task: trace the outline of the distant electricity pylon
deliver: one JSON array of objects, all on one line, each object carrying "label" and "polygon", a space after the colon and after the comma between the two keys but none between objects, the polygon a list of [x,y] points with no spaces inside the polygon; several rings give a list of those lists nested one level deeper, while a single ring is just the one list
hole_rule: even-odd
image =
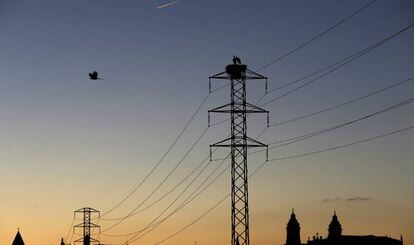
[{"label": "distant electricity pylon", "polygon": [[211,92],[211,79],[224,79],[230,81],[230,96],[231,100],[228,104],[209,110],[209,122],[211,112],[218,113],[229,113],[231,122],[231,136],[214,144],[210,145],[210,159],[211,157],[211,147],[230,147],[231,151],[231,212],[232,226],[231,245],[250,245],[249,234],[249,219],[248,196],[248,182],[247,151],[249,147],[269,147],[258,141],[247,136],[247,127],[246,118],[248,113],[267,113],[267,121],[269,125],[269,111],[265,110],[247,102],[246,101],[246,80],[261,79],[266,80],[266,91],[267,89],[267,78],[259,74],[248,69],[246,65],[241,64],[239,57],[233,57],[233,64],[226,66],[225,71],[210,77],[210,82],[209,87]]},{"label": "distant electricity pylon", "polygon": [[83,215],[82,219],[82,223],[78,224],[73,227],[73,232],[75,235],[75,230],[81,228],[82,228],[83,232],[83,237],[76,240],[75,239],[75,244],[78,243],[82,242],[84,244],[82,245],[87,245],[94,244],[100,244],[99,240],[95,239],[91,237],[91,228],[95,229],[96,228],[98,229],[100,234],[100,226],[97,225],[91,222],[92,218],[94,214],[99,218],[100,216],[100,212],[92,208],[88,207],[85,207],[74,211],[74,218],[76,219],[79,214]]}]

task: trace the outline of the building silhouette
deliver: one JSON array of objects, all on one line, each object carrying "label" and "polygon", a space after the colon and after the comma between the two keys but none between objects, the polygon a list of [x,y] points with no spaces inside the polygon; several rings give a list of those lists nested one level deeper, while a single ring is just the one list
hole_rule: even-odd
[{"label": "building silhouette", "polygon": [[25,244],[21,235],[19,231],[19,228],[14,239],[12,243],[12,245],[23,245]]},{"label": "building silhouette", "polygon": [[362,235],[363,236],[351,235],[342,235],[342,228],[335,211],[330,223],[328,227],[328,236],[324,238],[317,233],[316,235],[311,238],[308,238],[307,243],[301,243],[300,236],[300,226],[293,209],[291,215],[291,216],[287,224],[286,231],[286,241],[285,245],[351,245],[403,245],[402,235],[399,240],[386,236]]},{"label": "building silhouette", "polygon": [[298,221],[297,220],[293,208],[292,211],[291,216],[286,228],[287,235],[286,238],[286,245],[297,245],[301,244],[300,235],[300,226]]}]

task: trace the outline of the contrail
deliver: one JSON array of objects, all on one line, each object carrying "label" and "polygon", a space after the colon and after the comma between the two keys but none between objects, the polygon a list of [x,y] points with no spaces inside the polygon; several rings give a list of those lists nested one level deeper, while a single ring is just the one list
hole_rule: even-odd
[{"label": "contrail", "polygon": [[157,10],[170,6],[174,5],[180,2],[181,2],[181,0],[177,0],[177,1],[172,2],[161,5],[155,8]]}]

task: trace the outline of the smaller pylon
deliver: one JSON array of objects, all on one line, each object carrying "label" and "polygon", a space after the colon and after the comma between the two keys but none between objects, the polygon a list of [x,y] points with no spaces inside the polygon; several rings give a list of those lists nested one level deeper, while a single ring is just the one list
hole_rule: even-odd
[{"label": "smaller pylon", "polygon": [[78,224],[73,227],[73,232],[74,234],[76,229],[82,228],[83,232],[83,234],[82,238],[80,238],[74,241],[75,244],[81,242],[85,245],[90,245],[92,241],[92,244],[100,244],[99,240],[95,239],[96,238],[91,237],[91,228],[96,229],[94,228],[98,229],[98,233],[101,233],[100,226],[91,222],[93,214],[99,218],[100,218],[100,213],[99,211],[89,207],[85,207],[75,211],[74,214],[75,219],[77,218],[77,214],[83,214],[82,223]]}]

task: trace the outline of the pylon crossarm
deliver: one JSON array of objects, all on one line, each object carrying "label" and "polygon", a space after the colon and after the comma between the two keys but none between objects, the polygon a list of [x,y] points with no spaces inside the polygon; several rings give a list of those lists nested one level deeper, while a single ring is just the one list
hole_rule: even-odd
[{"label": "pylon crossarm", "polygon": [[228,141],[231,141],[232,137],[228,137],[230,138],[227,138],[223,140],[217,142],[209,146],[212,147],[223,147],[224,145],[228,145],[226,144],[222,144]]},{"label": "pylon crossarm", "polygon": [[249,69],[246,69],[246,79],[266,79],[268,78],[264,76]]},{"label": "pylon crossarm", "polygon": [[[232,105],[233,104],[229,103],[228,104],[221,106],[215,108],[208,111],[210,113],[232,113],[230,112],[240,113],[244,112],[247,113],[267,113],[270,111],[261,108],[252,104],[248,103],[245,104],[246,106],[246,109],[239,109],[241,110],[233,109],[232,111],[231,107]],[[243,106],[244,104],[240,103],[234,103],[234,106]]]},{"label": "pylon crossarm", "polygon": [[228,104],[221,106],[215,108],[208,111],[210,113],[212,112],[217,113],[221,113],[225,112],[226,113],[230,112],[230,109],[223,110],[223,108],[230,107],[231,107],[231,103],[228,103]]},{"label": "pylon crossarm", "polygon": [[[253,112],[260,113],[269,113],[269,111],[261,108],[257,106],[250,103],[246,102],[246,107],[247,109],[245,110],[255,111]],[[249,108],[251,109],[248,109]]]},{"label": "pylon crossarm", "polygon": [[247,136],[246,137],[247,142],[252,142],[252,143],[248,145],[256,145],[258,147],[267,147],[267,145],[258,141]]},{"label": "pylon crossarm", "polygon": [[101,212],[93,208],[87,207],[86,208],[82,208],[75,211],[76,212],[82,212],[83,214],[84,211],[91,212],[96,212],[100,213]]},{"label": "pylon crossarm", "polygon": [[219,73],[215,75],[209,77],[209,79],[230,79],[230,77],[225,71],[220,73]]}]

